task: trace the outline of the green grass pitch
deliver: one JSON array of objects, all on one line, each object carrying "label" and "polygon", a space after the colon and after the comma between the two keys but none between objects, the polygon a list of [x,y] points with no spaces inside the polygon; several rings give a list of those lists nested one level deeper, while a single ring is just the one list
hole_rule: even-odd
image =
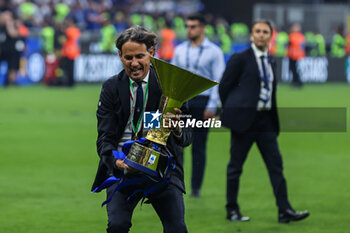
[{"label": "green grass pitch", "polygon": [[[105,232],[106,224],[106,210],[99,206],[105,198],[105,193],[90,194],[90,188],[96,171],[98,160],[95,144],[97,134],[95,113],[101,84],[95,85],[80,85],[72,89],[47,88],[40,86],[0,89],[0,233],[98,233]],[[284,225],[277,223],[277,210],[267,172],[256,146],[252,148],[246,162],[242,176],[239,200],[243,214],[251,216],[251,222],[233,223],[225,219],[225,199],[226,167],[229,157],[229,132],[213,132],[209,135],[207,164],[201,199],[194,199],[185,194],[186,222],[190,233],[229,233],[233,232],[262,233],[344,233],[350,232],[350,136],[348,132],[318,133],[280,133],[279,144],[284,160],[285,173],[291,204],[298,210],[308,209],[311,213],[310,217],[304,221]],[[286,85],[280,85],[278,93],[278,103],[280,107],[343,107],[350,108],[350,87],[345,84],[329,84],[325,85],[307,85],[299,91]],[[136,206],[131,233],[161,233],[163,228],[151,205]],[[190,192],[190,172],[191,156],[187,147],[185,155],[185,179],[188,192]]]}]

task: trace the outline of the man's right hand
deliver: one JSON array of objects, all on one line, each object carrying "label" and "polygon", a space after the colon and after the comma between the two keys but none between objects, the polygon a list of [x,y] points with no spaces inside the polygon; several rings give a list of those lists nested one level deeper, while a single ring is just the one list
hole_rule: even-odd
[{"label": "man's right hand", "polygon": [[116,159],[116,164],[117,168],[123,171],[124,171],[126,168],[129,172],[130,168],[127,164],[125,164],[123,159]]}]

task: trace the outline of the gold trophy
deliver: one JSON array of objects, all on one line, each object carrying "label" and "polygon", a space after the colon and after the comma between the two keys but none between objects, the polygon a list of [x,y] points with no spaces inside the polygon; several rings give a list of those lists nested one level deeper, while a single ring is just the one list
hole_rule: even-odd
[{"label": "gold trophy", "polygon": [[[159,108],[159,112],[161,112],[161,123],[163,122],[164,114],[169,112],[175,114],[173,108],[181,108],[184,102],[196,96],[202,92],[218,84],[217,82],[211,80],[175,66],[159,59],[151,57],[151,61],[157,76],[157,80],[162,91],[162,95]],[[167,153],[165,146],[172,129],[164,128],[162,123],[160,129],[150,129],[145,138],[149,140],[149,144],[141,144],[137,142],[133,143],[127,156],[124,162],[131,167],[154,177],[158,177],[162,175],[166,169]]]}]

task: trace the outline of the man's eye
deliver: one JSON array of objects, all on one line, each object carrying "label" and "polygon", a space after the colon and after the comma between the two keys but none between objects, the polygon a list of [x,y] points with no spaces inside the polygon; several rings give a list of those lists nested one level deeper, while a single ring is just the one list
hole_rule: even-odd
[{"label": "man's eye", "polygon": [[140,59],[144,57],[144,55],[142,54],[140,54],[135,56],[137,57],[135,58]]},{"label": "man's eye", "polygon": [[125,56],[123,57],[127,60],[132,60],[132,57],[130,56]]}]

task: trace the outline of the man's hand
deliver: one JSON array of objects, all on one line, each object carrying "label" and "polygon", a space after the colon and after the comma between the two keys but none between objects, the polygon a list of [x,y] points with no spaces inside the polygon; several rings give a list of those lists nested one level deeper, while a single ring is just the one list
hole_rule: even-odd
[{"label": "man's hand", "polygon": [[128,165],[124,163],[124,159],[116,159],[116,165],[118,169],[124,171],[124,174],[129,173],[135,173],[137,170],[133,168],[128,166]]},{"label": "man's hand", "polygon": [[125,164],[123,159],[117,159],[116,161],[116,165],[118,169],[122,170],[126,169],[130,169],[130,167],[126,164]]},{"label": "man's hand", "polygon": [[215,113],[211,111],[207,110],[205,110],[203,114],[203,119],[206,120],[210,118],[211,118],[215,117]]},{"label": "man's hand", "polygon": [[[180,121],[180,116],[182,113],[182,111],[178,108],[174,108],[175,114],[168,112],[166,114],[167,117],[164,118],[165,123],[171,127],[168,127],[178,135],[182,134],[181,133],[181,128],[179,126],[178,121]],[[172,122],[174,123],[171,123]]]}]

